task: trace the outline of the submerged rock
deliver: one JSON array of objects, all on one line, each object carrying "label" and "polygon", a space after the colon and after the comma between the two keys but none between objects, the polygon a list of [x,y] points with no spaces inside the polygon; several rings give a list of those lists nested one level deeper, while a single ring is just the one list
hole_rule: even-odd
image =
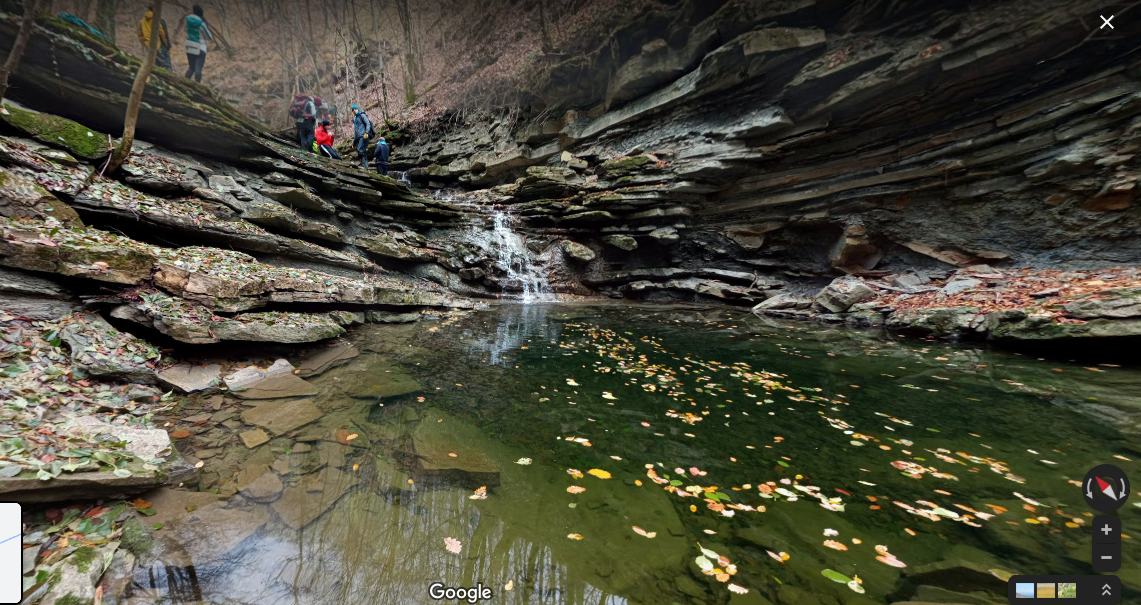
[{"label": "submerged rock", "polygon": [[838,278],[815,295],[815,302],[824,308],[834,313],[841,313],[846,311],[855,304],[875,298],[875,293],[858,278],[846,276]]},{"label": "submerged rock", "polygon": [[280,374],[263,378],[244,387],[233,391],[234,395],[243,399],[272,399],[306,397],[314,395],[318,392],[310,383],[292,374]]},{"label": "submerged rock", "polygon": [[[246,424],[260,426],[277,435],[289,432],[321,418],[323,414],[309,399],[298,399],[298,400],[266,402],[242,412],[241,417]],[[257,389],[257,384],[250,388]]]}]

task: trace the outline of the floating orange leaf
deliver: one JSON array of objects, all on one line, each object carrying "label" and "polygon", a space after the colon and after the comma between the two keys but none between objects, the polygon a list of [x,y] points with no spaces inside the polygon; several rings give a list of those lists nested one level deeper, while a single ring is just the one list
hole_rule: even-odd
[{"label": "floating orange leaf", "polygon": [[582,540],[583,536],[579,534],[575,533],[572,533],[567,535],[568,538],[572,540]]},{"label": "floating orange leaf", "polygon": [[566,491],[572,494],[576,494],[584,492],[585,488],[575,485],[573,485],[568,487]]},{"label": "floating orange leaf", "polygon": [[647,532],[639,527],[633,525],[632,529],[637,533],[647,538],[652,538],[656,537],[656,532]]},{"label": "floating orange leaf", "polygon": [[824,546],[837,550],[842,551],[847,551],[848,547],[844,544],[833,540],[827,540],[823,542]]}]

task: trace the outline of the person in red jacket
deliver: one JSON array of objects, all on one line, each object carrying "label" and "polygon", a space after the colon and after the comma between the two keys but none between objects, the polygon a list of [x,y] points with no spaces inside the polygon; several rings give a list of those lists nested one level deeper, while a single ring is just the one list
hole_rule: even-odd
[{"label": "person in red jacket", "polygon": [[320,125],[315,131],[315,144],[320,154],[335,159],[341,159],[341,155],[333,148],[334,138],[334,134],[329,128],[331,124],[329,120],[323,120]]}]

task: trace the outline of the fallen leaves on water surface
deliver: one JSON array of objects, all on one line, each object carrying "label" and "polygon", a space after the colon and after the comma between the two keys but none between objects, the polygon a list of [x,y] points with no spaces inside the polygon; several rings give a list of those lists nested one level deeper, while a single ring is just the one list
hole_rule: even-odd
[{"label": "fallen leaves on water surface", "polygon": [[766,551],[768,555],[777,561],[782,563],[787,561],[790,559],[790,555],[785,552],[775,553],[772,551]]},{"label": "fallen leaves on water surface", "polygon": [[583,536],[580,534],[575,533],[571,533],[567,535],[567,539],[568,538],[572,540],[583,540]]},{"label": "fallen leaves on water surface", "polygon": [[847,551],[848,547],[844,544],[833,540],[827,540],[823,542],[824,547],[825,546],[832,549],[842,551]]},{"label": "fallen leaves on water surface", "polygon": [[749,591],[749,589],[740,586],[732,583],[730,583],[727,587],[730,591],[739,594],[747,594]]},{"label": "fallen leaves on water surface", "polygon": [[444,540],[446,550],[453,553],[457,554],[461,552],[462,548],[462,543],[458,540],[454,538],[450,537],[446,537]]},{"label": "fallen leaves on water surface", "polygon": [[566,382],[568,386],[579,386],[581,385],[574,380],[575,379],[568,379],[570,378],[566,379]]},{"label": "fallen leaves on water surface", "polygon": [[577,494],[586,491],[582,486],[573,485],[568,487],[566,491],[572,494]]},{"label": "fallen leaves on water surface", "polygon": [[603,392],[601,396],[605,399],[612,400],[617,400],[618,398],[614,396],[611,392]]},{"label": "fallen leaves on water surface", "polygon": [[591,469],[586,473],[601,479],[609,479],[612,477],[611,473],[604,470],[598,469]]},{"label": "fallen leaves on water surface", "polygon": [[530,458],[521,458],[515,462],[517,463],[515,464],[524,465],[528,465],[532,464],[532,459]]},{"label": "fallen leaves on water surface", "polygon": [[486,486],[481,486],[480,488],[476,489],[474,493],[468,499],[479,500],[486,499],[488,495]]},{"label": "fallen leaves on water surface", "polygon": [[846,584],[853,581],[852,579],[840,573],[830,569],[825,569],[820,572],[823,576],[835,582]]},{"label": "fallen leaves on water surface", "polygon": [[633,526],[632,528],[634,532],[647,538],[656,538],[656,532],[647,532],[644,530],[637,526]]},{"label": "fallen leaves on water surface", "polygon": [[513,590],[514,584],[513,585],[513,580],[509,580],[504,586],[504,590],[509,591]]},{"label": "fallen leaves on water surface", "polygon": [[823,532],[824,537],[825,536],[835,536],[840,535],[838,531],[830,528],[826,528]]},{"label": "fallen leaves on water surface", "polygon": [[577,469],[568,469],[566,472],[576,479],[584,477],[583,473]]},{"label": "fallen leaves on water surface", "polygon": [[344,445],[349,445],[352,440],[358,437],[359,435],[355,433],[351,433],[346,429],[342,429],[335,430],[335,437],[336,441]]}]

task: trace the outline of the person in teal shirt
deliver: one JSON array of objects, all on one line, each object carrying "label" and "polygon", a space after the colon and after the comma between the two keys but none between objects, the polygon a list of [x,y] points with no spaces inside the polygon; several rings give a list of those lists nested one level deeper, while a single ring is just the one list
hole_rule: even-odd
[{"label": "person in teal shirt", "polygon": [[212,41],[213,37],[203,17],[203,8],[199,5],[193,5],[192,14],[185,18],[187,37],[185,46],[189,67],[185,75],[186,78],[192,78],[201,83],[203,66],[206,58],[207,48],[207,41]]}]

